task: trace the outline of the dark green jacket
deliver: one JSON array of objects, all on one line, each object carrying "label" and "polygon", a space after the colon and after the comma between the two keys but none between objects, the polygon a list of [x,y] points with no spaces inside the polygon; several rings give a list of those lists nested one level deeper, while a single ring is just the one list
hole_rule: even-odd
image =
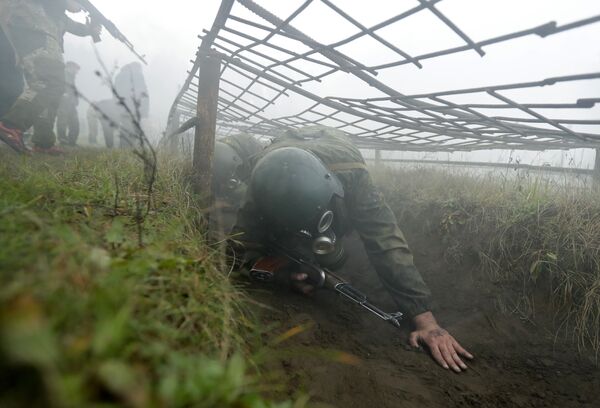
[{"label": "dark green jacket", "polygon": [[[257,157],[257,160],[269,151],[285,147],[296,147],[312,152],[338,177],[344,188],[344,199],[350,225],[357,231],[363,242],[371,263],[402,312],[411,317],[426,311],[430,310],[430,291],[413,263],[413,256],[397,223],[395,216],[372,181],[360,151],[342,135],[327,129],[319,129],[310,133],[312,137],[304,139],[301,134],[297,133],[280,138]],[[260,250],[261,244],[265,241],[268,229],[254,205],[251,194],[248,193],[244,205],[239,211],[236,225],[233,230],[236,240],[240,241],[248,250]]]}]

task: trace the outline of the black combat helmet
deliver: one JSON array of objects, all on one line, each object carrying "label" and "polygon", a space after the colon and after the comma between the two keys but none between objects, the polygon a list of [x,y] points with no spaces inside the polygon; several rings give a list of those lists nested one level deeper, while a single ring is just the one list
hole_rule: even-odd
[{"label": "black combat helmet", "polygon": [[235,189],[241,182],[237,174],[237,168],[243,164],[242,159],[235,150],[229,145],[225,143],[217,141],[215,144],[213,163],[213,189],[218,192],[224,192]]},{"label": "black combat helmet", "polygon": [[335,175],[331,173],[321,160],[311,153],[302,149],[293,147],[284,147],[267,152],[256,164],[252,173],[250,185],[252,196],[257,205],[259,210],[266,220],[275,223],[274,227],[292,232],[305,231],[318,233],[328,229],[332,221],[333,213],[328,210],[334,196],[343,197],[344,193],[342,185]]}]

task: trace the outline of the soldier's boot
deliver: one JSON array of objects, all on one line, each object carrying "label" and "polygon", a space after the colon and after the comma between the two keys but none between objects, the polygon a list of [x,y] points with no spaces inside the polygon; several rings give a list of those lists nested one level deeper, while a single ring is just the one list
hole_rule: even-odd
[{"label": "soldier's boot", "polygon": [[42,116],[36,119],[33,128],[34,129],[32,141],[34,146],[34,152],[40,153],[57,154],[62,154],[62,149],[53,149],[56,143],[56,136],[54,132],[54,128],[55,116],[49,111]]},{"label": "soldier's boot", "polygon": [[0,121],[0,139],[3,141],[13,149],[19,153],[24,154],[30,154],[30,150],[25,146],[23,139],[23,133],[21,130],[8,126],[5,122]]}]

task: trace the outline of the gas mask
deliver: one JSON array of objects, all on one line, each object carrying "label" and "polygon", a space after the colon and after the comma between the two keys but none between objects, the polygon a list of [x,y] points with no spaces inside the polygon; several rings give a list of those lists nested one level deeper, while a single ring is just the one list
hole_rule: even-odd
[{"label": "gas mask", "polygon": [[343,184],[329,168],[313,152],[294,147],[281,147],[267,151],[254,166],[250,180],[250,191],[257,208],[271,227],[274,234],[284,241],[290,241],[288,248],[300,248],[303,253],[310,256],[321,265],[330,268],[340,267],[345,258],[341,238],[344,231],[338,228],[341,216],[337,209],[337,203],[344,201],[344,191]]},{"label": "gas mask", "polygon": [[345,219],[345,213],[341,199],[340,202],[333,202],[329,209],[325,210],[319,218],[315,228],[299,230],[298,234],[302,239],[304,248],[309,247],[312,254],[317,262],[322,266],[331,269],[338,269],[346,262],[347,255],[344,249],[343,240]]}]

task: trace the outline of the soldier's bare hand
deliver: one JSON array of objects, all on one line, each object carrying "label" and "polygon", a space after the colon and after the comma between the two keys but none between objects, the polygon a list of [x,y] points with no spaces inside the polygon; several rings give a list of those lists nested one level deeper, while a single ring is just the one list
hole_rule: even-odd
[{"label": "soldier's bare hand", "polygon": [[301,272],[295,272],[290,274],[290,280],[291,278],[293,288],[305,295],[309,295],[315,290],[314,286],[306,282],[308,278],[308,274]]},{"label": "soldier's bare hand", "polygon": [[415,316],[414,320],[416,328],[411,334],[409,339],[410,343],[413,347],[417,347],[421,344],[426,345],[432,356],[437,363],[446,369],[451,369],[456,372],[460,372],[466,370],[467,366],[460,357],[473,360],[473,355],[466,350],[445,330],[438,325],[430,311],[422,314]]}]

